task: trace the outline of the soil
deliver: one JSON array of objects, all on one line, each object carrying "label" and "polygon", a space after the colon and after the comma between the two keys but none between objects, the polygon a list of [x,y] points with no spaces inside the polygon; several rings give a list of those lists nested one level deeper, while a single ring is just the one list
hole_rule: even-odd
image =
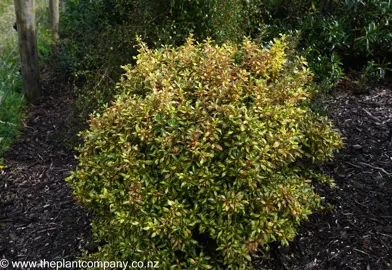
[{"label": "soil", "polygon": [[71,109],[74,102],[74,98],[71,93],[71,87],[64,78],[50,74],[43,82],[43,97],[33,105],[29,105],[27,109],[28,116],[23,125],[22,135],[11,147],[3,159],[8,167],[0,172],[0,259],[4,258],[15,261],[42,260],[73,260],[79,253],[79,239],[90,233],[88,214],[74,202],[71,191],[64,180],[76,165],[73,152],[63,148],[60,134],[72,113]]},{"label": "soil", "polygon": [[324,109],[342,135],[345,145],[341,152],[336,155],[334,160],[321,168],[324,172],[335,180],[336,186],[333,190],[325,186],[317,186],[318,193],[325,197],[325,203],[333,206],[332,210],[323,214],[319,213],[310,216],[309,222],[304,222],[299,230],[298,236],[288,248],[274,248],[270,260],[256,263],[258,269],[265,269],[278,270],[282,269],[299,270],[339,270],[352,269],[381,270],[392,269],[392,115],[392,87],[377,87],[369,91],[358,94],[344,91],[323,98]]},{"label": "soil", "polygon": [[[380,270],[391,269],[392,255],[392,89],[387,87],[378,87],[360,95],[345,91],[335,93],[324,98],[324,109],[342,134],[345,146],[333,161],[323,166],[322,170],[335,179],[337,186],[333,189],[320,185],[316,189],[325,199],[325,203],[334,206],[331,210],[311,215],[308,222],[303,222],[298,232],[298,236],[289,247],[273,247],[269,259],[257,259],[254,264],[256,269],[325,270],[357,269]],[[34,105],[28,105],[28,116],[25,122],[21,137],[13,144],[4,158],[4,162],[8,167],[0,172],[0,259],[25,261],[30,260],[74,260],[86,247],[85,241],[91,236],[90,215],[73,200],[71,191],[64,180],[75,167],[74,152],[63,147],[62,133],[67,122],[67,118],[72,117],[72,109],[75,99],[71,92],[72,86],[63,78],[50,74],[43,82],[43,97]]]}]

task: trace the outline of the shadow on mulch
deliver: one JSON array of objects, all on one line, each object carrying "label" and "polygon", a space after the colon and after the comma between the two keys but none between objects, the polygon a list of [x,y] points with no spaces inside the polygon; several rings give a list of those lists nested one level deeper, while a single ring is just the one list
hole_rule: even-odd
[{"label": "shadow on mulch", "polygon": [[325,197],[325,202],[333,205],[333,210],[324,215],[320,214],[311,215],[309,222],[304,222],[295,241],[287,248],[275,249],[269,261],[262,263],[256,263],[257,269],[265,269],[278,270],[282,269],[299,270],[343,270],[347,269],[360,270],[382,270],[391,269],[392,259],[392,88],[377,88],[364,95],[355,95],[348,93],[340,93],[325,98],[323,103],[330,118],[342,134],[345,145],[341,152],[336,155],[334,161],[324,166],[322,170],[335,179],[336,188],[332,190],[322,186],[317,187],[318,193]]},{"label": "shadow on mulch", "polygon": [[67,80],[49,73],[50,79],[44,80],[42,87],[44,96],[34,105],[29,105],[27,109],[27,118],[22,131],[23,135],[11,147],[4,157],[4,162],[8,167],[0,172],[0,259],[6,259],[15,261],[40,260],[73,260],[79,253],[79,239],[90,233],[88,216],[82,208],[74,203],[71,191],[64,180],[76,165],[73,152],[62,147],[62,139],[59,134],[66,124],[67,118],[71,117],[74,98],[71,93],[72,86],[67,84]]},{"label": "shadow on mulch", "polygon": [[[309,222],[304,222],[295,241],[287,248],[273,249],[270,261],[255,261],[255,268],[277,270],[284,269],[297,270],[392,269],[387,265],[392,263],[392,89],[381,88],[359,96],[345,94],[327,97],[324,103],[330,117],[343,135],[345,146],[333,162],[324,166],[323,171],[334,178],[337,185],[334,190],[321,186],[317,187],[319,193],[326,198],[326,202],[334,206],[333,210],[323,215],[319,213],[311,216]],[[70,85],[63,79],[52,76],[43,83],[44,94],[38,104],[28,106],[28,117],[21,138],[13,144],[4,159],[9,168],[0,172],[0,259],[5,258],[9,260],[73,260],[85,248],[80,240],[90,237],[89,216],[81,207],[74,203],[71,192],[64,180],[76,166],[73,152],[65,149],[60,134],[66,126],[67,118],[72,117],[72,105],[74,101]]]}]

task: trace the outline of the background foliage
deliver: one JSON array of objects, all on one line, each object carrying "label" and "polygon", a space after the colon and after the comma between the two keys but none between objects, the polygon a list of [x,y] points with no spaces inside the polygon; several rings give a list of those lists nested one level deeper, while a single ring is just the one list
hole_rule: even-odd
[{"label": "background foliage", "polygon": [[342,1],[326,0],[285,1],[277,0],[199,0],[195,1],[181,0],[164,1],[150,0],[102,0],[98,1],[80,0],[68,0],[66,16],[62,17],[62,32],[63,40],[61,54],[58,63],[59,69],[74,73],[78,85],[80,115],[83,120],[94,110],[101,108],[102,104],[108,103],[115,92],[114,86],[121,73],[120,65],[134,62],[133,58],[137,53],[134,47],[136,35],[140,35],[149,46],[159,48],[166,44],[181,46],[191,32],[199,42],[209,37],[221,44],[225,41],[240,42],[243,36],[249,36],[266,44],[281,33],[291,34],[298,42],[297,52],[308,59],[309,66],[314,73],[321,89],[329,89],[338,84],[345,74],[360,84],[374,83],[385,77],[390,69],[391,56],[392,32],[390,21],[392,16],[391,1],[371,0],[367,1],[349,0]]},{"label": "background foliage", "polygon": [[351,68],[361,74],[355,76],[363,83],[375,82],[384,77],[386,72],[390,71],[392,58],[392,29],[391,25],[392,13],[392,1],[368,0],[370,1],[347,0],[343,1],[323,0],[314,1],[310,0],[302,1],[291,0],[287,1],[272,0],[262,1],[257,0],[259,12],[256,21],[263,22],[262,29],[256,29],[255,34],[261,33],[265,36],[271,38],[282,32],[300,31],[300,39],[299,48],[303,49],[313,71],[320,81],[324,80],[331,87],[343,77]]}]

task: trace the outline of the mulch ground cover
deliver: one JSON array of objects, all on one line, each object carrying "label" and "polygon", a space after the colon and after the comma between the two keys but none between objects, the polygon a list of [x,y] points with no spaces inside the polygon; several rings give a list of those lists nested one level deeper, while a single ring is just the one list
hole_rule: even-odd
[{"label": "mulch ground cover", "polygon": [[392,91],[391,87],[376,87],[367,93],[357,94],[349,92],[340,92],[323,98],[324,109],[342,135],[345,145],[341,152],[336,155],[334,161],[324,166],[321,170],[335,179],[336,187],[332,190],[324,186],[317,186],[318,193],[325,197],[325,203],[333,206],[332,210],[323,214],[319,213],[311,216],[309,222],[303,224],[295,241],[287,248],[274,249],[268,262],[260,263],[259,269],[269,269],[312,270],[325,269],[382,270],[391,269],[392,259]]},{"label": "mulch ground cover", "polygon": [[[392,259],[392,90],[385,87],[380,87],[359,95],[348,92],[339,92],[324,98],[324,108],[343,136],[345,145],[334,161],[323,166],[322,170],[336,180],[336,186],[333,190],[325,186],[317,186],[318,191],[333,208],[329,211],[313,214],[307,222],[303,222],[297,237],[289,247],[273,247],[269,260],[256,260],[254,268],[275,270],[286,269],[309,270],[324,269],[353,269],[380,270],[391,269]],[[74,152],[64,148],[61,134],[66,126],[67,119],[72,116],[72,109],[75,99],[71,92],[72,87],[63,79],[52,75],[43,82],[43,96],[36,104],[28,106],[28,116],[24,124],[21,137],[13,144],[3,160],[7,167],[0,172],[0,259],[25,261],[30,260],[73,260],[86,248],[85,241],[90,238],[89,214],[73,200],[71,191],[64,180],[75,167]]]},{"label": "mulch ground cover", "polygon": [[4,158],[7,168],[0,172],[0,258],[23,261],[44,259],[49,260],[72,260],[79,252],[79,239],[90,231],[88,216],[83,209],[74,202],[71,191],[64,180],[76,165],[73,152],[65,149],[62,145],[61,137],[59,133],[66,125],[74,99],[70,91],[71,87],[61,78],[55,77],[44,81],[42,87],[44,92],[42,98],[34,105],[29,105],[27,109],[28,116],[24,124],[22,136],[13,144]]}]

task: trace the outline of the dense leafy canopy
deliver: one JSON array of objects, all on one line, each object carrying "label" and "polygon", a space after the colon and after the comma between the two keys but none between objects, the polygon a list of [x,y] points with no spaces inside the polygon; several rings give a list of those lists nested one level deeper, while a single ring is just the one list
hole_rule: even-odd
[{"label": "dense leafy canopy", "polygon": [[318,163],[331,158],[333,153],[341,146],[341,141],[328,120],[317,115],[307,107],[314,88],[311,74],[303,58],[288,54],[285,38],[281,37],[262,50],[258,44],[246,39],[238,46],[231,44],[215,45],[209,40],[199,44],[190,37],[184,45],[177,48],[167,47],[153,51],[140,41],[136,65],[123,66],[126,72],[118,85],[120,95],[103,113],[94,115],[90,121],[90,128],[82,134],[85,143],[79,149],[79,167],[68,180],[79,200],[93,209],[96,215],[93,225],[96,241],[103,243],[98,252],[90,255],[101,260],[158,260],[162,269],[248,269],[251,253],[258,248],[268,249],[268,244],[275,241],[286,244],[295,237],[295,226],[314,210],[320,207],[320,198],[314,191],[311,180],[332,181],[310,169],[305,164]]}]

